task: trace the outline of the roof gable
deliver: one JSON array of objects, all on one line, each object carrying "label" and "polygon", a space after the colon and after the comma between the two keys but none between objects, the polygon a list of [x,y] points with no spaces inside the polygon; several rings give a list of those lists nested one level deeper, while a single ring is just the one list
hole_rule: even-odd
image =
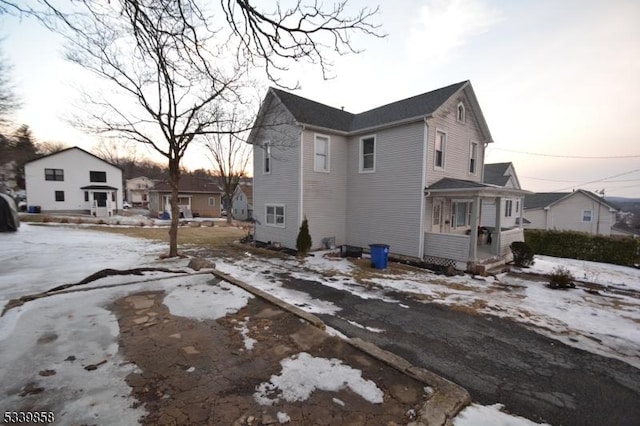
[{"label": "roof gable", "polygon": [[[460,90],[470,86],[470,81],[465,81],[385,105],[357,114],[353,114],[346,111],[328,106],[272,87],[269,91],[276,97],[293,116],[298,123],[346,132],[355,132],[371,128],[430,116],[452,96]],[[474,96],[471,103],[477,103]]]},{"label": "roof gable", "polygon": [[501,186],[506,186],[511,178],[514,187],[520,189],[520,184],[515,172],[515,168],[511,162],[505,162],[501,163],[484,164],[483,182],[490,184]]},{"label": "roof gable", "polygon": [[77,150],[83,153],[92,157],[121,170],[121,167],[103,159],[81,148],[76,146],[68,148],[49,154],[45,155],[36,159],[30,161],[25,164],[33,163],[43,159],[52,157],[58,155],[63,154],[72,150]]},{"label": "roof gable", "polygon": [[[188,193],[204,193],[219,194],[222,192],[219,186],[211,179],[193,176],[185,175],[180,177],[179,188],[179,192]],[[155,184],[154,189],[150,189],[151,192],[171,192],[171,187],[168,181],[161,181]]]},{"label": "roof gable", "polygon": [[525,197],[524,206],[525,209],[531,209],[548,208],[560,202],[577,194],[581,194],[595,201],[600,203],[613,210],[620,210],[620,208],[605,199],[600,197],[589,191],[579,189],[572,192],[533,193],[529,194]]}]

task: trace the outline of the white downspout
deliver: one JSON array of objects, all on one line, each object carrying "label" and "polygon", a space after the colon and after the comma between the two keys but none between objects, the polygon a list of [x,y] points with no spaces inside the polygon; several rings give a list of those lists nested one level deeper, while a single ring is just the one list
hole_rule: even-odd
[{"label": "white downspout", "polygon": [[425,119],[424,131],[422,165],[422,178],[420,196],[421,196],[420,211],[420,218],[419,249],[418,253],[421,260],[424,255],[425,229],[425,219],[426,197],[429,195],[424,193],[426,185],[427,160],[429,127]]},{"label": "white downspout", "polygon": [[305,127],[302,125],[300,135],[300,162],[299,185],[299,217],[298,226],[302,226],[301,225],[304,219],[304,164],[304,135]]}]

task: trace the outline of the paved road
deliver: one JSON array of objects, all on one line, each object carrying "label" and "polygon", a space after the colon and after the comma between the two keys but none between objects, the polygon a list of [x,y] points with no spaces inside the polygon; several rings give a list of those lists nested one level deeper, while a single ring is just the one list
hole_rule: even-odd
[{"label": "paved road", "polygon": [[[315,298],[330,301],[343,308],[336,316],[319,315],[327,324],[350,336],[363,338],[404,357],[415,365],[429,369],[465,387],[474,400],[483,404],[504,403],[510,412],[537,421],[543,420],[553,425],[640,425],[640,371],[623,362],[589,353],[566,345],[538,334],[512,321],[491,317],[472,315],[437,305],[415,302],[398,293],[386,294],[409,308],[375,299],[365,299],[314,282],[278,276],[286,287],[306,292]],[[383,333],[377,333],[349,324],[348,319],[362,325],[387,330]]]}]

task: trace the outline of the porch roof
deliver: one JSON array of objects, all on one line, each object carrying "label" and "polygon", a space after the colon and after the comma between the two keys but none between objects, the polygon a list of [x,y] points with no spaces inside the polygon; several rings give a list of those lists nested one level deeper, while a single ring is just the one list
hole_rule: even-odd
[{"label": "porch roof", "polygon": [[425,196],[437,195],[442,196],[469,196],[492,197],[522,197],[531,192],[512,188],[507,188],[495,185],[484,183],[452,178],[443,178],[425,188]]},{"label": "porch roof", "polygon": [[89,186],[84,186],[79,189],[86,190],[104,190],[117,191],[117,188],[111,186],[105,185],[87,185]]}]

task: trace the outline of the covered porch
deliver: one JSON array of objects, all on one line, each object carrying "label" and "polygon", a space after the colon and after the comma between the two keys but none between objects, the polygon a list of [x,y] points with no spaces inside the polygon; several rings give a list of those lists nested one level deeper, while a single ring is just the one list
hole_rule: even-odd
[{"label": "covered porch", "polygon": [[88,205],[88,209],[91,215],[97,217],[106,217],[113,216],[117,211],[117,188],[105,185],[88,185],[80,188],[84,191],[84,200]]},{"label": "covered porch", "polygon": [[510,244],[515,241],[524,241],[524,235],[522,225],[522,200],[526,191],[457,179],[445,178],[426,188],[423,259],[428,262],[475,272],[482,272],[495,266],[503,265],[511,259]]}]

